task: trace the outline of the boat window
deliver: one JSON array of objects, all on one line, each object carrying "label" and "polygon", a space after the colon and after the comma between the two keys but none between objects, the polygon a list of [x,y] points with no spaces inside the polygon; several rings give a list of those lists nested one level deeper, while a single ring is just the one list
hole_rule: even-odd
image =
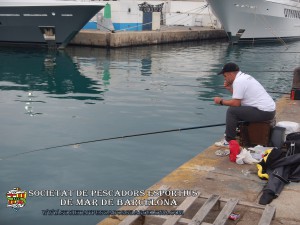
[{"label": "boat window", "polygon": [[61,14],[61,16],[72,17],[74,15],[72,14]]},{"label": "boat window", "polygon": [[0,14],[0,16],[8,16],[6,17],[15,16],[20,16],[20,14]]},{"label": "boat window", "polygon": [[36,17],[49,16],[46,14],[23,14],[23,16],[36,16]]},{"label": "boat window", "polygon": [[235,7],[247,8],[254,9],[256,8],[256,6],[248,5],[244,5],[234,4]]}]

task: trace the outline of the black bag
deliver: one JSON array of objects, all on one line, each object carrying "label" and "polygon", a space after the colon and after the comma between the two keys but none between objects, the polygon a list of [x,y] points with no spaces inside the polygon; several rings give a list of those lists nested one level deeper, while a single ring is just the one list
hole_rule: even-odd
[{"label": "black bag", "polygon": [[285,134],[286,128],[277,126],[276,126],[272,128],[270,142],[270,146],[277,147],[275,148],[281,149],[283,147],[285,140]]},{"label": "black bag", "polygon": [[287,135],[286,138],[285,145],[287,149],[287,156],[290,155],[292,155],[300,153],[300,132],[295,132]]}]

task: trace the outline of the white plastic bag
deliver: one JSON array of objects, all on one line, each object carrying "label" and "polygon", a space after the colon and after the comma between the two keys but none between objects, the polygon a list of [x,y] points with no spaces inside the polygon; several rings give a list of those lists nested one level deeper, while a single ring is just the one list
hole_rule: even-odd
[{"label": "white plastic bag", "polygon": [[257,146],[250,148],[248,148],[250,151],[251,156],[255,159],[259,161],[263,158],[263,155],[265,151],[273,147],[264,147],[260,145],[257,145]]},{"label": "white plastic bag", "polygon": [[277,123],[276,126],[282,127],[286,128],[285,135],[287,135],[287,134],[300,131],[300,127],[299,123],[288,121],[281,121]]},{"label": "white plastic bag", "polygon": [[251,156],[250,151],[249,151],[244,148],[243,148],[240,153],[241,154],[237,155],[236,163],[239,164],[249,164],[258,163],[259,161],[255,159]]}]

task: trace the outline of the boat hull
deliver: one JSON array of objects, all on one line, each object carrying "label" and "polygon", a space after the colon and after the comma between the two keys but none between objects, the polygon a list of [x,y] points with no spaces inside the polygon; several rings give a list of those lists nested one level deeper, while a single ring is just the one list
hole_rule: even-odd
[{"label": "boat hull", "polygon": [[278,1],[248,0],[206,0],[210,5],[212,10],[217,18],[219,19],[231,42],[236,43],[254,41],[267,42],[284,39],[285,40],[300,40],[300,3],[284,4],[281,2],[286,2],[291,3],[291,1]]},{"label": "boat hull", "polygon": [[[0,43],[3,45],[13,44],[34,45],[48,45],[51,43],[60,48],[64,48],[69,42],[79,31],[97,12],[104,7],[101,5],[85,5],[75,6],[69,5],[63,6],[59,5],[53,6],[46,6],[14,6],[0,7]],[[50,36],[47,32],[45,36],[45,31],[50,30]]]}]

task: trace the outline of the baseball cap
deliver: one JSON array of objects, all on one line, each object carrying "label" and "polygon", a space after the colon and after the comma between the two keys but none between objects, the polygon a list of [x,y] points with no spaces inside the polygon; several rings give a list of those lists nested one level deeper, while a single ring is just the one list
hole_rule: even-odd
[{"label": "baseball cap", "polygon": [[237,64],[231,62],[226,64],[225,64],[222,69],[218,74],[218,75],[223,74],[226,72],[240,71],[238,70],[240,70]]}]

